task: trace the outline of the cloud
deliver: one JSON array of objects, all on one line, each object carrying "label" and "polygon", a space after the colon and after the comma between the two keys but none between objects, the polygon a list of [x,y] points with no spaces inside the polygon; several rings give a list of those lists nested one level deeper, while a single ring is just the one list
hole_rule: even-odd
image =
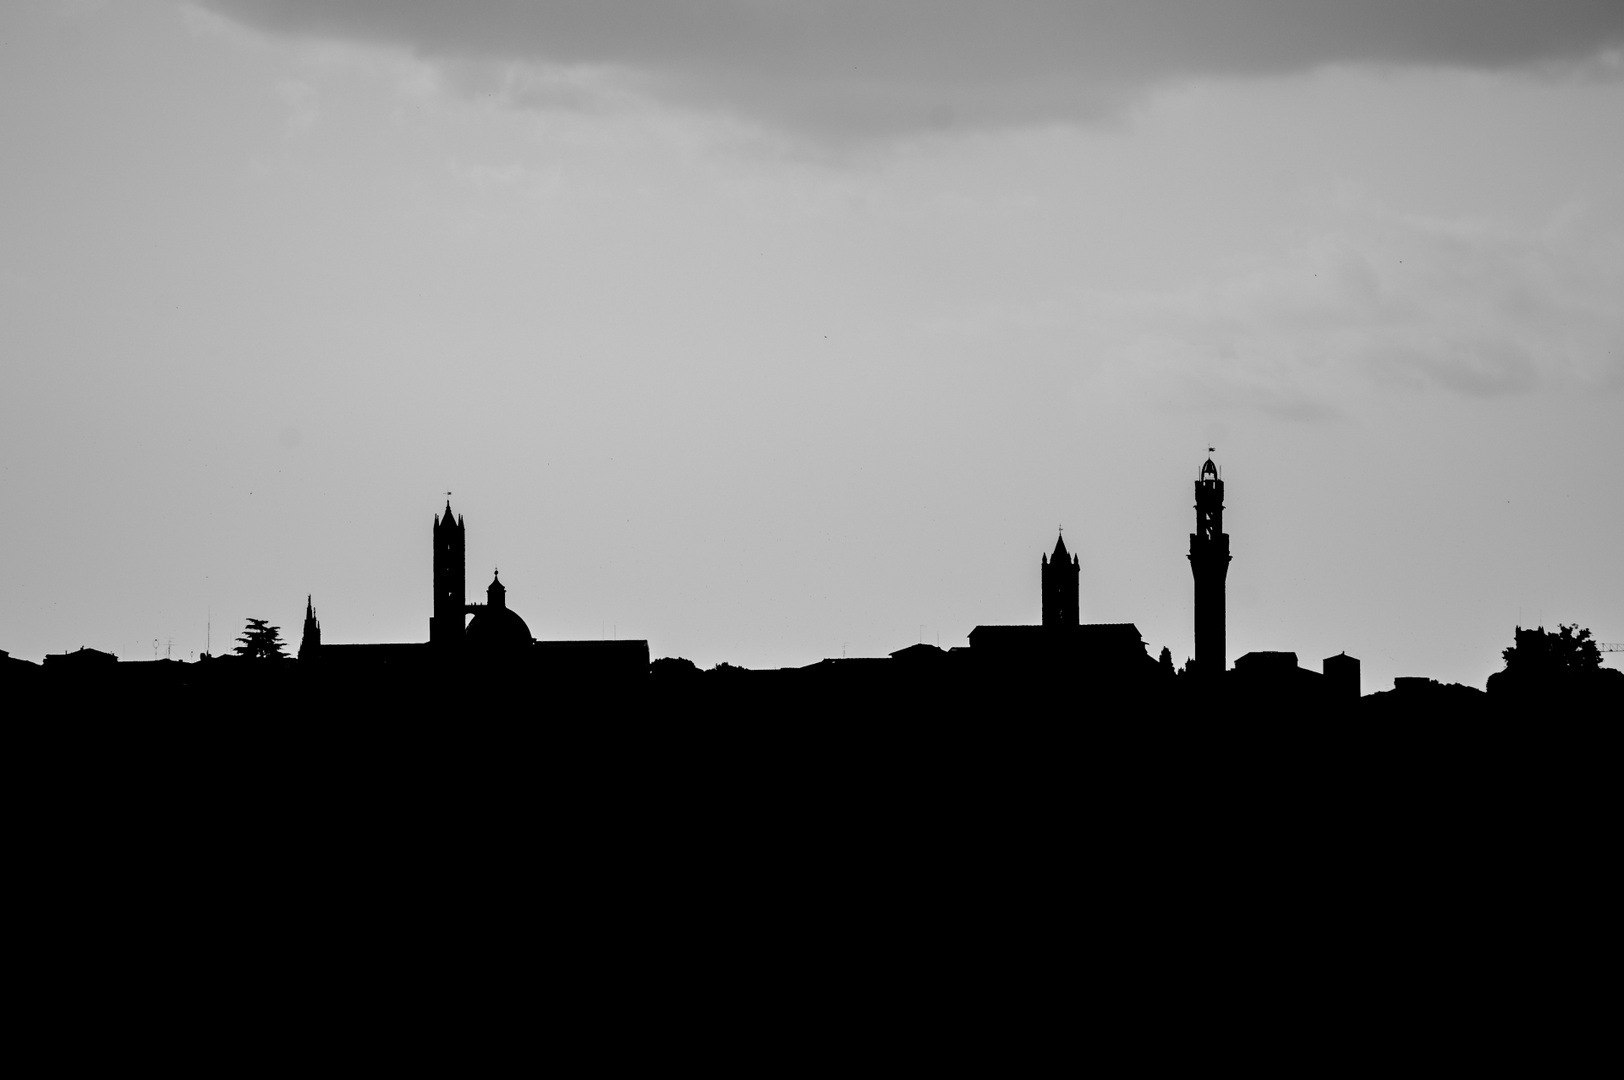
[{"label": "cloud", "polygon": [[974,354],[1042,358],[1045,385],[1068,378],[1080,384],[1105,383],[1126,399],[1147,396],[1175,409],[1240,408],[1291,421],[1321,423],[1351,415],[1351,404],[1374,394],[1443,394],[1478,400],[1548,393],[1595,395],[1624,392],[1624,316],[1614,298],[1624,294],[1624,246],[1593,240],[1594,219],[1577,212],[1543,228],[1511,228],[1470,221],[1423,219],[1364,206],[1349,209],[1337,232],[1320,234],[1292,249],[1174,287],[1134,292],[1095,289],[1029,304],[1008,300],[959,306],[928,324],[937,352],[961,342]]},{"label": "cloud", "polygon": [[457,0],[202,0],[212,10],[271,32],[346,39],[402,47],[435,61],[538,68],[543,87],[572,70],[613,71],[649,96],[741,114],[770,124],[837,136],[888,135],[948,126],[1014,124],[1098,118],[1159,84],[1186,79],[1285,75],[1338,64],[1423,65],[1502,69],[1580,64],[1624,47],[1624,4],[1614,0],[1236,0],[596,0]]},{"label": "cloud", "polygon": [[1118,355],[1141,375],[1159,381],[1178,400],[1249,404],[1263,411],[1304,420],[1326,419],[1338,413],[1338,398],[1373,385],[1417,392],[1440,391],[1476,398],[1502,397],[1549,389],[1608,394],[1624,388],[1624,318],[1613,299],[1624,286],[1624,250],[1586,244],[1582,215],[1543,229],[1515,230],[1473,222],[1420,219],[1368,210],[1352,217],[1346,232],[1319,237],[1285,257],[1177,292],[1097,298],[1087,316],[1119,342]]}]

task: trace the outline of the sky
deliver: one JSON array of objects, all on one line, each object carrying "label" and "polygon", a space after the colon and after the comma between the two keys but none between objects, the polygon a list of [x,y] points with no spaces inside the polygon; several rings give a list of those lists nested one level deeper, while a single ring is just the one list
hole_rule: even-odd
[{"label": "sky", "polygon": [[1136,623],[1152,652],[1192,655],[1192,486],[1211,445],[1227,485],[1229,654],[1290,649],[1309,667],[1342,650],[1361,659],[1367,694],[1409,674],[1482,686],[1518,625],[1580,624],[1606,642],[1624,635],[1624,7],[1613,0],[1096,0],[662,0],[458,0],[14,0],[0,10],[0,500],[8,508],[0,568],[0,648],[27,659],[88,645],[133,660],[225,650],[250,616],[271,619],[296,646],[307,593],[331,643],[427,640],[431,521],[448,499],[467,524],[470,599],[497,569],[537,638],[646,637],[653,655],[767,668],[886,653],[921,640],[962,646],[974,625],[1039,621],[1039,557],[1063,534],[1081,561],[1082,620]]}]

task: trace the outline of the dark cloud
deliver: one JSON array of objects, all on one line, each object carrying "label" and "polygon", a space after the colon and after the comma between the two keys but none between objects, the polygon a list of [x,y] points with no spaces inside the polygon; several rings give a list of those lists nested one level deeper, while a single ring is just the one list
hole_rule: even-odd
[{"label": "dark cloud", "polygon": [[213,10],[266,30],[395,44],[437,60],[604,67],[625,71],[655,92],[801,127],[863,134],[965,124],[1028,122],[1093,116],[1156,84],[1180,78],[1277,75],[1339,63],[1513,68],[1584,60],[1624,44],[1624,2],[1617,0],[1139,0],[454,0],[203,0]]}]

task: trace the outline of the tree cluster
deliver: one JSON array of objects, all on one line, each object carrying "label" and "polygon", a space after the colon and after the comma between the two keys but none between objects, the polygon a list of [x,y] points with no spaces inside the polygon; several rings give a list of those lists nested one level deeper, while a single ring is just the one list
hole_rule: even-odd
[{"label": "tree cluster", "polygon": [[1543,627],[1533,630],[1516,629],[1515,644],[1502,652],[1507,671],[1532,676],[1547,676],[1600,669],[1601,656],[1589,629],[1581,629],[1576,625],[1559,624],[1559,632],[1546,632]]}]

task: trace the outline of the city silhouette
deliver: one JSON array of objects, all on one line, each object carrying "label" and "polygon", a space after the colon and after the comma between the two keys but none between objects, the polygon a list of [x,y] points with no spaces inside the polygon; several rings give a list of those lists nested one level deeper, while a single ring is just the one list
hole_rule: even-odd
[{"label": "city silhouette", "polygon": [[830,657],[799,667],[751,669],[723,662],[706,671],[682,657],[653,658],[647,639],[540,640],[508,602],[499,569],[493,568],[483,604],[467,600],[466,523],[447,500],[429,528],[432,604],[424,642],[347,644],[319,621],[317,597],[308,594],[296,651],[267,620],[251,616],[232,651],[186,663],[168,658],[130,662],[89,647],[47,656],[37,665],[0,653],[6,700],[14,706],[78,707],[120,715],[254,713],[341,718],[451,720],[472,714],[520,722],[579,721],[588,715],[717,716],[766,720],[776,717],[921,721],[969,720],[1115,725],[1150,718],[1197,721],[1331,717],[1525,715],[1544,709],[1615,709],[1624,702],[1624,672],[1600,666],[1600,647],[1585,628],[1514,628],[1504,665],[1482,689],[1417,677],[1398,678],[1391,691],[1362,695],[1359,658],[1340,652],[1307,667],[1293,651],[1252,651],[1227,663],[1225,580],[1233,555],[1223,519],[1225,488],[1216,462],[1208,456],[1194,481],[1195,531],[1189,535],[1196,654],[1177,667],[1166,647],[1154,658],[1135,623],[1084,622],[1079,559],[1058,535],[1051,553],[1038,557],[1042,612],[1031,624],[974,626],[958,648],[916,641],[881,657]]}]

